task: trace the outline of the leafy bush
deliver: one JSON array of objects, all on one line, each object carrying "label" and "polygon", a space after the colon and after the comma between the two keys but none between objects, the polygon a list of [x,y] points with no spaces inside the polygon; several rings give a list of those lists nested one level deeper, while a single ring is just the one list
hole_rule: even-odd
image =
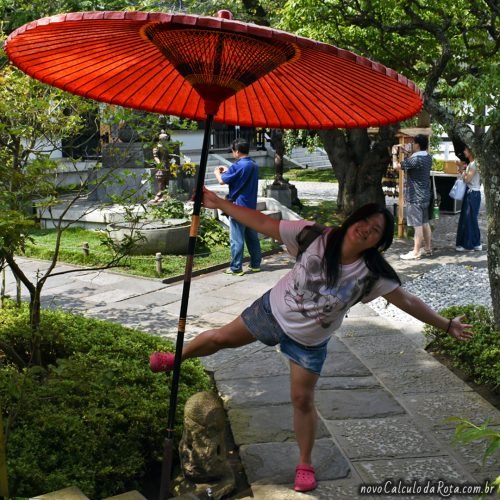
[{"label": "leafy bush", "polygon": [[160,220],[164,222],[168,219],[177,218],[186,218],[188,215],[185,209],[184,203],[181,201],[170,197],[160,204],[150,208],[148,214],[149,218],[156,220]]},{"label": "leafy bush", "polygon": [[228,230],[220,224],[218,220],[207,215],[202,210],[200,221],[199,235],[197,240],[197,244],[206,249],[210,249],[222,246],[229,247],[230,241]]},{"label": "leafy bush", "polygon": [[468,305],[466,306],[456,306],[444,309],[439,313],[450,319],[460,315],[465,315],[464,321],[473,325],[474,337],[468,343],[458,342],[440,329],[428,326],[424,327],[424,334],[432,340],[429,346],[429,350],[440,353],[444,353],[452,358],[454,365],[460,368],[478,384],[491,385],[495,391],[500,393],[500,332],[495,331],[493,318],[491,313],[486,307],[477,305]]},{"label": "leafy bush", "polygon": [[[10,490],[13,496],[31,496],[75,485],[91,498],[102,498],[140,487],[146,472],[161,460],[168,411],[170,384],[165,382],[165,375],[151,373],[148,364],[150,352],[172,350],[172,344],[164,339],[107,322],[70,315],[59,311],[43,311],[41,329],[44,367],[36,367],[29,364],[30,338],[28,323],[29,310],[24,304],[19,310],[7,301],[6,307],[0,310],[0,345],[4,351],[0,361],[0,398],[7,434],[7,458]],[[180,437],[184,406],[187,399],[196,392],[211,389],[211,384],[199,361],[190,360],[183,363],[179,388],[175,435],[176,442]],[[20,370],[11,348],[15,350],[28,366]]]}]

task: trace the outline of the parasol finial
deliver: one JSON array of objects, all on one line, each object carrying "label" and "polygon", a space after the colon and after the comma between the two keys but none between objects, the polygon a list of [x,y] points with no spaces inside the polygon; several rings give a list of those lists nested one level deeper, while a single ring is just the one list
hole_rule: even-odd
[{"label": "parasol finial", "polygon": [[226,19],[230,20],[233,19],[233,15],[232,15],[231,11],[222,9],[224,10],[219,10],[216,15],[217,18]]}]

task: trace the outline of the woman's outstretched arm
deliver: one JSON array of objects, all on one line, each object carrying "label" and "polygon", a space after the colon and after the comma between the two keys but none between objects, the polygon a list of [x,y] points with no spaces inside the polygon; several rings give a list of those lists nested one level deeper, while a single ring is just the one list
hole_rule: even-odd
[{"label": "woman's outstretched arm", "polygon": [[272,238],[277,241],[281,241],[279,230],[279,221],[268,216],[257,210],[249,208],[237,206],[230,201],[221,198],[215,193],[204,187],[203,196],[203,206],[206,208],[219,209],[242,224],[256,231]]},{"label": "woman's outstretched arm", "polygon": [[451,321],[437,313],[419,298],[400,287],[384,296],[385,299],[400,309],[413,316],[417,319],[432,326],[436,327],[445,331],[451,336],[462,341],[469,341],[475,333],[470,330],[472,325],[462,323],[463,316],[454,317]]}]

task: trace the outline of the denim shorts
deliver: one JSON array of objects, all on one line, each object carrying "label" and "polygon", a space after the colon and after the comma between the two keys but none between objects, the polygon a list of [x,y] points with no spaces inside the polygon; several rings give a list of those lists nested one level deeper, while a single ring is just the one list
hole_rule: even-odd
[{"label": "denim shorts", "polygon": [[287,336],[272,314],[269,297],[270,290],[242,312],[241,317],[246,326],[254,337],[258,340],[267,345],[272,346],[279,344],[281,352],[294,362],[307,370],[319,375],[327,355],[327,346],[329,339],[318,345],[312,346],[303,345]]}]

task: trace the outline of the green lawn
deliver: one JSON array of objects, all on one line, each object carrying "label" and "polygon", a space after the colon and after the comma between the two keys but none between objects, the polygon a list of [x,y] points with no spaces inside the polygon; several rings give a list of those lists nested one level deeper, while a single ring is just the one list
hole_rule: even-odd
[{"label": "green lawn", "polygon": [[[292,168],[286,168],[285,167],[283,177],[290,181],[325,182],[331,183],[336,182],[336,180],[333,169],[314,169]],[[259,167],[259,178],[265,180],[274,180],[275,172],[275,167]]]},{"label": "green lawn", "polygon": [[[103,233],[96,231],[79,228],[71,228],[63,232],[59,261],[88,267],[102,266],[111,260],[111,252],[103,243]],[[156,260],[154,255],[146,256],[129,256],[124,259],[116,270],[124,273],[141,276],[166,279],[184,274],[186,260],[185,256],[165,255],[162,260],[162,274],[157,274],[156,269]],[[34,230],[30,235],[34,241],[26,245],[24,256],[28,257],[48,260],[52,258],[56,237],[56,229],[44,229],[42,230]],[[199,270],[229,262],[230,258],[230,248],[219,246],[209,250],[201,249],[196,253],[193,266],[193,271]],[[261,247],[264,252],[280,248],[270,240],[261,240]],[[88,244],[89,254],[85,255],[83,249],[84,244]]]}]

